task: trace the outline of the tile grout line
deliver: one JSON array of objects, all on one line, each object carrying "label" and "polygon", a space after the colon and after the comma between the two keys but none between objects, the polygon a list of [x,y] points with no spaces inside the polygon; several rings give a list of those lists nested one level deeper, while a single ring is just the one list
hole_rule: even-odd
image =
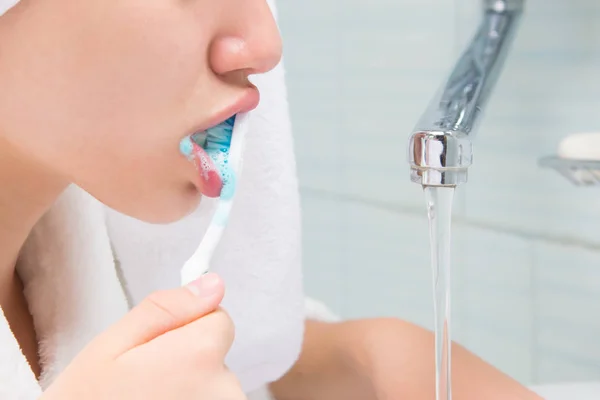
[{"label": "tile grout line", "polygon": [[[459,215],[453,215],[453,225],[470,227],[488,230],[496,233],[513,235],[524,239],[542,241],[550,243],[596,251],[600,251],[600,242],[596,242],[575,237],[569,236],[554,235],[541,232],[529,231],[509,226],[504,226],[478,221]],[[395,205],[388,202],[376,200],[350,194],[339,193],[312,187],[301,185],[300,192],[309,196],[319,198],[365,205],[381,210],[394,213],[426,218],[424,208],[404,205]]]}]

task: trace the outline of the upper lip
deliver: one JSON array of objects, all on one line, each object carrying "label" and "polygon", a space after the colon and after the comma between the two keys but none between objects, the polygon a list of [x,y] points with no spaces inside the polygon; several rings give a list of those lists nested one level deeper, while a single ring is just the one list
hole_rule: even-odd
[{"label": "upper lip", "polygon": [[239,113],[245,113],[253,110],[258,106],[260,99],[260,94],[258,90],[255,86],[250,86],[243,91],[236,99],[211,117],[210,120],[206,121],[197,129],[195,129],[192,133],[200,132],[215,126],[222,122]]}]

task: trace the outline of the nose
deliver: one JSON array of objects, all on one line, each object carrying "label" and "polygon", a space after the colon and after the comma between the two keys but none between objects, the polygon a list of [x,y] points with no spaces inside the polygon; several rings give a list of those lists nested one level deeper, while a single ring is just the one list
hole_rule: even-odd
[{"label": "nose", "polygon": [[282,43],[280,34],[271,10],[265,0],[244,0],[242,9],[235,12],[239,17],[234,20],[226,33],[215,38],[210,48],[210,59],[211,67],[216,74],[225,75],[234,71],[243,71],[248,75],[265,73],[274,68],[282,58]]}]

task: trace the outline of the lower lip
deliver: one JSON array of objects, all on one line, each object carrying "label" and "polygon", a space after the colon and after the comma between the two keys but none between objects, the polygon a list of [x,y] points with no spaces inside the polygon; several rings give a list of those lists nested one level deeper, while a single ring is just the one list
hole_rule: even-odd
[{"label": "lower lip", "polygon": [[180,142],[180,152],[195,164],[197,172],[196,186],[203,196],[210,197],[217,197],[219,196],[223,186],[223,182],[220,173],[204,149],[190,140],[189,135]]},{"label": "lower lip", "polygon": [[197,165],[200,192],[207,197],[218,197],[220,194],[223,186],[223,182],[220,173],[206,152],[198,145],[194,144],[194,161]]}]

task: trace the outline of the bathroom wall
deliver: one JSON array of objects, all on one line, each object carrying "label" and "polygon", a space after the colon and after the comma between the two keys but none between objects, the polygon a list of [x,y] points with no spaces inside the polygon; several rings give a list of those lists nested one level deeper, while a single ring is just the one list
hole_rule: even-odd
[{"label": "bathroom wall", "polygon": [[[455,339],[523,383],[600,379],[600,188],[575,188],[555,172],[537,167],[538,158],[554,153],[561,138],[570,133],[600,129],[596,113],[600,108],[600,3],[593,0],[530,0],[514,49],[489,106],[478,137],[468,185],[460,189],[455,206],[453,258],[453,326]],[[479,14],[479,0],[307,0],[299,2],[278,1],[284,46],[304,213],[305,280],[308,293],[325,301],[344,317],[397,316],[431,328],[433,319],[428,236],[423,194],[420,187],[409,182],[406,155],[407,139],[415,123],[475,27]]]}]

